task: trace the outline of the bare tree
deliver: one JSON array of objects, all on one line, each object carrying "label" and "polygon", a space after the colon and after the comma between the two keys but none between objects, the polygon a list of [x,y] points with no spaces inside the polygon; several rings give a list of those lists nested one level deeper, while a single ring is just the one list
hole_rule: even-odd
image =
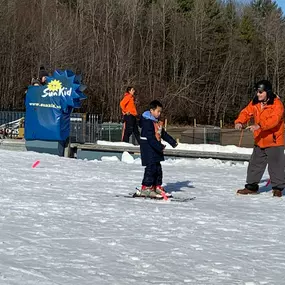
[{"label": "bare tree", "polygon": [[142,112],[150,100],[157,98],[163,102],[167,116],[173,123],[191,123],[195,117],[199,123],[218,124],[220,119],[227,123],[231,122],[240,108],[246,104],[252,95],[253,82],[264,77],[272,80],[276,91],[280,96],[285,90],[285,36],[284,17],[274,1],[264,0],[253,0],[241,6],[237,0],[224,1],[218,0],[51,0],[0,0],[0,109],[24,109],[24,91],[32,76],[37,73],[40,65],[44,64],[51,72],[55,69],[81,69],[84,75],[88,98],[80,111],[94,112],[99,113],[107,120],[117,121],[121,118],[119,102],[127,85],[134,85],[138,92],[139,108]]}]

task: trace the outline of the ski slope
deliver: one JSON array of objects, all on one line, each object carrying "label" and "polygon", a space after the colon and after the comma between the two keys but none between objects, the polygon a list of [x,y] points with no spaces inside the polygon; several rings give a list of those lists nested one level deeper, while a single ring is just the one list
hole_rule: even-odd
[{"label": "ski slope", "polygon": [[[115,194],[127,194],[140,184],[143,173],[139,160],[134,160],[125,152],[122,161],[109,157],[101,161],[85,161],[27,152],[11,152],[1,150],[0,223],[0,285],[97,285],[154,284],[158,285],[205,284],[284,284],[285,248],[284,198],[274,198],[262,187],[263,194],[251,197],[236,196],[235,190],[244,185],[247,163],[222,162],[215,160],[169,160],[163,163],[165,188],[175,190],[173,194],[178,197],[197,196],[196,200],[186,203],[168,202],[138,199],[116,198]],[[42,162],[33,170],[32,165],[38,159]]]}]

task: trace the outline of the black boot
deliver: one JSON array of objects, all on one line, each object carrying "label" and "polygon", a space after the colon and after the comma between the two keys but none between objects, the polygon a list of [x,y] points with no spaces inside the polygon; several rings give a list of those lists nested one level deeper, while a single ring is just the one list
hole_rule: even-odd
[{"label": "black boot", "polygon": [[278,189],[273,189],[273,196],[276,197],[282,197],[282,190]]}]

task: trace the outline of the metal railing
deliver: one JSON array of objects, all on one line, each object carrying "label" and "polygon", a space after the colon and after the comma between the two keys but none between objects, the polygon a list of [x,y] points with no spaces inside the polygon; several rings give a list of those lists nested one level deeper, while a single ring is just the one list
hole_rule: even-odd
[{"label": "metal railing", "polygon": [[18,138],[19,134],[19,127],[23,127],[23,121],[25,114],[25,112],[19,112],[5,111],[1,111],[0,114],[0,138]]},{"label": "metal railing", "polygon": [[71,142],[84,143],[94,143],[98,140],[101,139],[102,133],[102,124],[100,116],[96,114],[78,114],[74,113],[71,117],[70,132],[70,138]]},{"label": "metal railing", "polygon": [[21,118],[25,117],[25,112],[21,112],[7,111],[0,111],[0,126],[4,124],[9,124],[7,123],[12,122],[20,119]]},{"label": "metal railing", "polygon": [[221,128],[214,126],[209,126],[207,125],[203,126],[197,125],[197,127],[189,127],[188,130],[183,132],[181,137],[182,141],[187,143],[194,144],[220,144],[221,140]]},{"label": "metal railing", "polygon": [[[70,132],[70,141],[78,143],[96,143],[97,140],[117,141],[121,141],[123,123],[111,123],[105,122],[103,123],[100,115],[96,114],[76,113],[71,113]],[[25,112],[4,111],[0,111],[0,138],[19,138],[19,127],[24,127],[24,122]]]},{"label": "metal railing", "polygon": [[[122,123],[102,122],[102,118],[99,114],[71,113],[70,132],[70,141],[73,143],[95,143],[99,140],[111,141],[116,142],[121,142],[123,125]],[[187,128],[187,131],[181,131],[181,142],[196,144],[222,144],[221,136],[221,130],[219,127],[209,126],[198,126],[194,128],[192,127]],[[25,112],[0,111],[0,138],[19,138],[19,127],[24,127],[24,122],[20,119],[25,117]],[[134,138],[131,138],[131,142],[135,144]]]}]

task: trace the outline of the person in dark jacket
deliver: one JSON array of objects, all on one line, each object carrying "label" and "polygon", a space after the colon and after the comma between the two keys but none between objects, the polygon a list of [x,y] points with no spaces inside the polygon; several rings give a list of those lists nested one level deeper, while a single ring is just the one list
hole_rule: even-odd
[{"label": "person in dark jacket", "polygon": [[141,154],[142,166],[145,166],[145,170],[141,189],[137,193],[137,195],[145,197],[156,198],[160,198],[165,197],[165,192],[162,186],[162,168],[160,162],[164,160],[164,156],[163,152],[165,147],[160,140],[162,139],[170,144],[174,148],[177,146],[177,142],[164,130],[159,118],[161,114],[162,110],[162,105],[159,101],[155,100],[150,103],[149,110],[143,113],[140,119],[141,135],[140,146]]},{"label": "person in dark jacket", "polygon": [[46,86],[46,80],[49,75],[44,66],[40,66],[39,75],[40,84],[44,86],[45,84]]}]

